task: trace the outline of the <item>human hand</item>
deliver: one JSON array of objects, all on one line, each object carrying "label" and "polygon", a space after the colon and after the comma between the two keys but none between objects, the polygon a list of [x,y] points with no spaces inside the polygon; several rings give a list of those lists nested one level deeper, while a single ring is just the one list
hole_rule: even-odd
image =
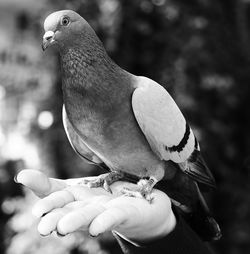
[{"label": "human hand", "polygon": [[37,196],[41,198],[33,207],[33,212],[40,220],[38,227],[39,234],[46,236],[55,231],[61,235],[65,235],[77,231],[89,231],[89,235],[96,236],[107,231],[114,230],[124,237],[135,242],[145,242],[154,240],[165,236],[173,230],[176,224],[176,220],[171,207],[171,203],[169,197],[164,193],[158,190],[154,189],[152,193],[153,200],[151,204],[147,201],[140,198],[128,197],[121,194],[121,190],[125,187],[131,187],[132,183],[124,182],[119,181],[111,185],[112,194],[107,192],[102,188],[89,188],[78,184],[81,178],[62,180],[53,178],[49,178],[44,174],[38,171],[32,170],[23,170],[16,176],[16,181],[24,185],[34,192]]}]

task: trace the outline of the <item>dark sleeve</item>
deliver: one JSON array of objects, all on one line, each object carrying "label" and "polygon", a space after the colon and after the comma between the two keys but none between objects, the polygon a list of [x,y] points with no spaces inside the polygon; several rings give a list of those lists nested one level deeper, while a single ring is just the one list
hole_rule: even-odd
[{"label": "dark sleeve", "polygon": [[122,249],[123,253],[128,254],[156,254],[160,253],[175,254],[211,254],[213,253],[207,246],[205,242],[203,242],[185,222],[180,216],[178,216],[177,223],[175,228],[170,234],[165,237],[161,239],[145,245],[140,247],[137,247],[129,242],[128,242],[116,234],[114,232],[114,235]]}]

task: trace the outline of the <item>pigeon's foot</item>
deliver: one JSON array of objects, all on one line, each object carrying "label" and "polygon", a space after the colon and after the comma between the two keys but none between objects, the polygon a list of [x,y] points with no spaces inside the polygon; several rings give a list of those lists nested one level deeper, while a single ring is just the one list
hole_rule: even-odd
[{"label": "pigeon's foot", "polygon": [[112,193],[110,186],[113,183],[122,179],[124,176],[122,172],[114,171],[94,177],[89,177],[83,178],[79,184],[87,185],[90,188],[96,188],[101,187],[105,189],[108,192]]},{"label": "pigeon's foot", "polygon": [[141,179],[134,188],[123,188],[122,192],[125,196],[142,198],[146,199],[150,204],[153,200],[153,198],[151,195],[152,190],[157,181],[154,177],[150,177],[149,179]]}]

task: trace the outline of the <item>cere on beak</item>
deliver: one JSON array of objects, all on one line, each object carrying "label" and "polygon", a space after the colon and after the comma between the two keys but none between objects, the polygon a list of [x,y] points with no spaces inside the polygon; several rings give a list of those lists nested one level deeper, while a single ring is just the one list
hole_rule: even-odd
[{"label": "cere on beak", "polygon": [[42,47],[43,51],[50,46],[55,42],[54,37],[55,33],[52,31],[48,31],[44,34],[43,38]]}]

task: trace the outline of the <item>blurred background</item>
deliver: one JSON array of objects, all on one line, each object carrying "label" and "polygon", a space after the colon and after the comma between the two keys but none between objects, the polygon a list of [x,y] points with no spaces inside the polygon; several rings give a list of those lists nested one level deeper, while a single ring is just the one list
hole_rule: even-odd
[{"label": "blurred background", "polygon": [[12,178],[23,168],[32,168],[43,171],[53,177],[66,178],[93,174],[98,171],[92,166],[86,165],[75,155],[68,142],[62,126],[61,113],[62,102],[59,60],[56,52],[52,48],[43,53],[41,49],[41,40],[43,33],[43,20],[51,12],[65,8],[76,10],[91,24],[103,42],[110,56],[121,66],[134,74],[148,76],[166,87],[186,116],[200,141],[207,163],[214,174],[218,184],[217,190],[209,196],[209,204],[222,229],[223,239],[211,245],[216,252],[229,254],[250,253],[250,138],[249,134],[250,124],[250,4],[249,0],[60,0],[0,0],[0,230],[0,254],[65,253],[115,253],[119,249],[109,234],[96,239],[83,235],[74,234],[62,239],[55,236],[43,238],[36,231],[37,220],[31,215],[31,208],[36,199],[31,193],[15,183]]}]

